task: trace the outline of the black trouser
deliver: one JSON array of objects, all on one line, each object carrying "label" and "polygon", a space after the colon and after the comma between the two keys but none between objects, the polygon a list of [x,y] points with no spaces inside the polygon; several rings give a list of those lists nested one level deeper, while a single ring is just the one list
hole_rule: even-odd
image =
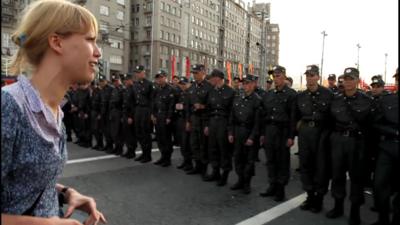
[{"label": "black trouser", "polygon": [[144,157],[151,157],[152,141],[151,137],[152,129],[151,115],[151,111],[150,107],[137,106],[135,109],[135,116],[134,120],[136,135],[139,143],[140,143]]},{"label": "black trouser", "polygon": [[208,163],[208,159],[207,142],[207,138],[204,134],[205,123],[204,119],[200,116],[196,115],[192,115],[190,120],[192,128],[190,136],[192,155],[195,160],[200,162],[207,166]]},{"label": "black trouser", "polygon": [[376,165],[374,187],[374,195],[377,208],[379,212],[389,213],[390,207],[390,198],[394,193],[395,197],[393,203],[393,212],[399,219],[400,213],[400,182],[398,173],[400,170],[400,165],[399,144],[398,140],[387,140],[379,142],[379,151]]},{"label": "black trouser", "polygon": [[190,132],[187,132],[186,129],[186,122],[185,118],[181,117],[177,117],[176,124],[175,122],[177,134],[177,141],[180,147],[181,154],[184,160],[184,162],[190,163],[192,160],[192,153],[190,147]]},{"label": "black trouser", "polygon": [[122,114],[121,110],[117,109],[111,109],[110,112],[110,134],[114,143],[116,148],[122,148],[123,144],[122,125]]},{"label": "black trouser", "polygon": [[364,185],[364,163],[365,158],[364,153],[365,145],[365,141],[363,137],[344,136],[342,133],[334,131],[330,136],[332,164],[332,183],[331,190],[332,196],[336,199],[344,199],[346,195],[346,173],[348,170],[351,184],[350,187],[350,201],[355,204],[360,205],[364,203],[363,187]]},{"label": "black trouser", "polygon": [[304,123],[300,128],[298,132],[298,145],[299,149],[300,169],[302,185],[304,190],[308,192],[316,192],[319,194],[323,195],[327,193],[329,182],[330,159],[329,138],[329,131],[321,127],[311,127]]},{"label": "black trouser", "polygon": [[81,126],[79,115],[78,117],[78,112],[75,112],[71,114],[72,120],[72,126],[73,124],[72,128],[74,133],[75,133],[76,137],[78,140],[78,141],[82,141],[80,139],[80,135],[82,128],[82,124]]},{"label": "black trouser", "polygon": [[227,128],[228,124],[228,118],[222,117],[211,117],[209,121],[209,133],[208,140],[209,144],[208,146],[210,162],[213,168],[216,169],[222,168],[225,171],[232,171],[232,150],[229,145]]},{"label": "black trouser", "polygon": [[84,112],[80,112],[79,114],[78,112],[78,120],[77,118],[78,125],[77,125],[79,130],[78,131],[78,135],[80,142],[91,145],[91,142],[89,142],[91,139],[90,120],[89,114],[87,118],[84,117],[85,113]]},{"label": "black trouser", "polygon": [[264,148],[266,155],[267,160],[266,160],[269,182],[273,186],[277,184],[283,186],[287,185],[289,180],[290,174],[290,149],[287,145],[289,127],[267,124],[265,130],[265,135]]},{"label": "black trouser", "polygon": [[[233,152],[234,158],[235,170],[240,180],[241,179],[248,179],[255,175],[255,158],[254,156],[256,152],[253,146],[246,146],[245,144],[251,132],[251,130],[243,126],[235,126],[234,129],[234,154]],[[255,141],[257,140],[252,140]]]},{"label": "black trouser", "polygon": [[[127,146],[128,150],[128,152],[134,153],[137,147],[137,141],[134,123],[130,124],[128,124],[128,117],[124,116],[122,125],[123,135],[124,144]],[[133,118],[132,119],[133,121]]]},{"label": "black trouser", "polygon": [[[95,138],[96,144],[97,145],[100,147],[103,147],[103,139],[102,134],[100,129],[101,125],[101,121],[97,118],[99,114],[97,111],[91,111],[91,117],[90,115],[91,125],[91,136],[93,136]],[[90,144],[91,142],[91,138],[90,139]]]},{"label": "black trouser", "polygon": [[166,116],[162,114],[157,114],[156,116],[155,114],[156,120],[155,126],[156,134],[156,139],[158,147],[161,153],[161,157],[163,161],[170,162],[172,153],[173,152],[172,139],[172,131],[170,124],[166,124]]},{"label": "black trouser", "polygon": [[379,134],[375,132],[372,132],[367,134],[366,138],[365,159],[365,184],[368,188],[373,186],[373,177],[375,169],[376,164],[377,152],[378,152]]},{"label": "black trouser", "polygon": [[179,132],[177,124],[177,120],[178,118],[174,116],[171,120],[170,126],[171,128],[172,144],[174,145],[178,145],[180,144],[179,140],[180,138],[178,136],[180,132]]},{"label": "black trouser", "polygon": [[101,115],[101,131],[103,136],[104,134],[104,138],[106,142],[106,146],[108,147],[112,147],[113,143],[112,136],[111,138],[110,125],[110,120],[108,112],[107,114]]},{"label": "black trouser", "polygon": [[72,115],[68,112],[64,112],[65,117],[64,115],[63,121],[66,129],[67,138],[69,139],[72,139],[73,120]]}]

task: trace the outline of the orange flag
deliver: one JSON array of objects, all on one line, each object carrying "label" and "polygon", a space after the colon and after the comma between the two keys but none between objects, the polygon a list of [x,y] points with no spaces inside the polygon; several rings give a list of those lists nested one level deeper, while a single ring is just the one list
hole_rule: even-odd
[{"label": "orange flag", "polygon": [[231,84],[231,63],[228,61],[226,61],[226,67],[227,73],[229,84],[230,86]]},{"label": "orange flag", "polygon": [[238,68],[239,78],[242,79],[243,73],[243,65],[239,63],[238,66]]}]

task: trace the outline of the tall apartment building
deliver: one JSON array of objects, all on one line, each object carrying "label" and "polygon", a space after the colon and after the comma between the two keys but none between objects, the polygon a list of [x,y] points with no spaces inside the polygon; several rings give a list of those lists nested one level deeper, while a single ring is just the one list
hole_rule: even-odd
[{"label": "tall apartment building", "polygon": [[249,13],[248,20],[248,29],[247,36],[248,34],[247,43],[247,47],[248,55],[246,60],[246,64],[248,64],[248,72],[252,74],[255,74],[260,75],[261,73],[261,62],[263,50],[262,49],[257,43],[261,43],[261,40],[263,28],[263,24],[262,20],[258,18],[255,14]]},{"label": "tall apartment building", "polygon": [[2,29],[1,34],[2,39],[1,40],[1,48],[2,70],[2,74],[10,75],[8,72],[8,66],[11,60],[11,56],[15,54],[17,47],[11,40],[11,36],[13,32],[18,21],[17,20],[18,16],[21,12],[32,0],[2,0],[1,3],[2,12],[1,19],[1,25]]},{"label": "tall apartment building", "polygon": [[267,23],[267,31],[266,58],[266,64],[268,69],[272,69],[273,66],[279,64],[279,46],[280,40],[279,36],[280,36],[279,24]]},{"label": "tall apartment building", "polygon": [[130,48],[130,20],[131,0],[72,0],[74,2],[82,5],[92,12],[97,19],[99,24],[99,33],[98,44],[102,51],[102,59],[106,72],[106,76],[109,78],[111,74],[118,74],[127,73],[129,68]]}]

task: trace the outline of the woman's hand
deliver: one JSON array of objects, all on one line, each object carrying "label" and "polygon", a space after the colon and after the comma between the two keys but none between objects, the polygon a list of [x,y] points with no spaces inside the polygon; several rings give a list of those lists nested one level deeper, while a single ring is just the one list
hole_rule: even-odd
[{"label": "woman's hand", "polygon": [[67,218],[71,216],[75,209],[77,209],[82,211],[88,213],[89,217],[84,223],[84,225],[90,225],[94,224],[95,225],[99,224],[99,222],[105,223],[107,222],[104,216],[101,212],[97,210],[95,200],[92,198],[81,194],[75,190],[71,188],[67,191],[66,196],[68,207],[68,208],[65,214],[65,218]]}]

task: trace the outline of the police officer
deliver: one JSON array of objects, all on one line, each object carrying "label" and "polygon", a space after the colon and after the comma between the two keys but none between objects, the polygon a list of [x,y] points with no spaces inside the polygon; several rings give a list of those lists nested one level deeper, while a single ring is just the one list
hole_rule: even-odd
[{"label": "police officer", "polygon": [[78,107],[77,109],[78,101],[78,97],[77,99],[79,87],[78,83],[75,83],[71,85],[71,91],[69,97],[70,97],[71,107],[70,114],[71,112],[72,124],[72,131],[74,132],[76,139],[75,144],[79,144],[80,143],[79,136],[80,130],[78,114]]},{"label": "police officer", "polygon": [[100,121],[100,128],[102,135],[105,139],[105,143],[104,148],[101,148],[98,150],[103,151],[111,151],[113,148],[113,141],[111,137],[110,130],[109,109],[109,103],[111,95],[112,90],[113,91],[114,87],[110,84],[107,82],[109,81],[104,78],[106,77],[101,77],[105,79],[100,79],[99,82],[100,90],[101,88],[100,95],[101,102],[100,109],[101,114],[97,117]]},{"label": "police officer", "polygon": [[370,85],[371,87],[371,91],[369,91],[366,93],[374,99],[380,98],[383,95],[389,94],[387,93],[389,92],[384,89],[385,83],[383,80],[381,75],[376,75],[372,77],[371,80],[372,81]]},{"label": "police officer", "polygon": [[238,91],[242,89],[242,81],[240,77],[239,76],[235,76],[232,83],[232,88],[236,91]]},{"label": "police officer", "polygon": [[136,135],[142,149],[142,153],[139,157],[135,158],[135,161],[139,161],[142,163],[146,163],[152,160],[151,154],[152,144],[151,132],[152,134],[151,109],[151,104],[153,92],[153,83],[146,79],[145,71],[145,67],[141,65],[136,66],[134,71],[136,80],[133,85],[133,90],[135,102],[135,116],[134,120]]},{"label": "police officer", "polygon": [[[226,184],[228,176],[232,168],[232,153],[228,143],[228,134],[227,127],[235,92],[231,87],[224,83],[224,73],[218,69],[214,69],[210,75],[210,81],[213,87],[210,91],[207,100],[206,108],[208,108],[208,122],[204,132],[207,137],[208,135],[208,145],[209,157],[212,168],[212,174],[205,177],[204,181],[218,181],[217,186],[222,186]],[[221,177],[220,170],[222,168],[222,175]]]},{"label": "police officer", "polygon": [[134,117],[135,103],[133,91],[133,78],[132,74],[128,73],[129,74],[125,74],[123,80],[125,88],[123,94],[123,104],[122,109],[123,119],[122,126],[124,143],[127,147],[127,152],[121,156],[128,158],[128,159],[135,158],[136,154],[135,152],[137,147],[137,141],[134,124]]},{"label": "police officer", "polygon": [[[398,93],[384,93],[377,101],[377,111],[374,115],[374,127],[380,140],[378,146],[378,158],[377,156],[374,184],[374,198],[378,213],[378,221],[373,225],[400,224],[400,183],[397,174],[400,169],[399,141],[398,118],[399,113],[398,106]],[[391,224],[389,219],[390,203],[391,194],[395,196],[393,200],[393,214]],[[395,76],[398,76],[397,71]]]},{"label": "police officer", "polygon": [[278,65],[273,68],[273,75],[275,88],[267,93],[264,97],[262,102],[264,112],[262,125],[263,131],[263,135],[260,139],[260,142],[264,143],[264,149],[266,153],[269,182],[269,186],[266,191],[260,194],[262,197],[273,196],[275,201],[279,202],[284,200],[285,196],[285,190],[284,188],[288,183],[290,175],[290,148],[294,142],[296,122],[294,115],[296,93],[293,89],[289,88],[285,82],[286,78],[286,69],[283,67]]},{"label": "police officer", "polygon": [[243,78],[243,87],[244,91],[241,93],[236,93],[233,104],[229,120],[228,135],[228,139],[230,143],[233,143],[234,147],[234,158],[235,170],[238,176],[238,180],[231,188],[231,190],[237,190],[242,189],[243,193],[249,194],[251,190],[250,185],[252,176],[256,175],[254,166],[256,150],[254,147],[254,143],[259,140],[254,139],[259,135],[259,131],[261,103],[261,97],[256,94],[255,91],[257,80],[256,76],[249,74]]},{"label": "police officer", "polygon": [[90,91],[89,87],[90,83],[81,83],[77,92],[77,115],[78,117],[76,126],[80,128],[78,128],[78,132],[79,140],[80,140],[79,145],[86,148],[91,146],[92,145],[91,141],[90,120],[90,116],[89,118],[90,112]]},{"label": "police officer", "polygon": [[344,76],[342,75],[341,74],[338,78],[338,89],[336,93],[335,94],[343,93],[344,89],[343,83],[344,81]]},{"label": "police officer", "polygon": [[268,91],[272,89],[273,80],[268,76],[266,80],[265,87],[265,91]]},{"label": "police officer", "polygon": [[[264,90],[260,87],[259,88],[258,81],[258,76],[256,76],[257,81],[256,86],[255,92],[258,96],[262,98],[266,95],[266,91]],[[259,151],[261,147],[260,143],[261,142],[257,141],[254,143],[254,147],[256,151],[255,157],[255,161],[258,162],[260,161],[259,156]],[[257,140],[259,140],[260,137],[258,136],[254,138]]]},{"label": "police officer", "polygon": [[172,130],[171,123],[173,116],[175,100],[175,90],[167,82],[166,78],[168,74],[163,70],[159,70],[155,77],[156,88],[153,93],[152,106],[152,113],[151,117],[156,131],[156,138],[157,144],[161,154],[161,158],[154,163],[155,165],[159,165],[163,167],[171,166],[171,156],[173,151],[172,138]]},{"label": "police officer", "polygon": [[[98,150],[104,147],[102,134],[100,131],[100,121],[98,117],[101,113],[101,100],[100,89],[97,85],[91,89],[91,94],[90,101],[91,101],[90,105],[91,113],[90,111],[91,129],[91,135],[90,139],[92,139],[92,135],[93,136],[96,142],[96,144],[93,148],[93,149]],[[103,80],[106,78],[105,77],[101,75],[99,79]]]},{"label": "police officer", "polygon": [[[172,130],[172,134],[173,146],[179,146],[179,138],[178,136],[180,132],[177,129],[176,120],[177,120],[176,116],[175,109],[174,110],[173,116],[170,123],[170,126]],[[174,93],[174,101],[177,102],[179,98],[181,90],[179,87],[179,77],[177,76],[173,76],[171,84],[172,89],[173,87]]]},{"label": "police officer", "polygon": [[64,97],[65,101],[65,103],[62,107],[62,110],[64,114],[63,121],[65,125],[66,129],[67,138],[67,142],[71,142],[72,140],[73,119],[73,115],[71,111],[72,108],[71,103],[72,88],[70,88],[67,92]]},{"label": "police officer", "polygon": [[328,77],[328,88],[335,94],[339,91],[337,86],[336,85],[336,75],[334,74],[329,74]]},{"label": "police officer", "polygon": [[332,151],[332,178],[331,193],[335,200],[335,207],[325,215],[329,218],[336,218],[343,215],[343,205],[346,194],[346,171],[349,171],[350,181],[350,196],[351,206],[349,224],[360,224],[360,215],[359,213],[360,207],[364,202],[363,187],[364,183],[365,137],[364,135],[368,132],[373,110],[371,98],[361,91],[356,88],[359,81],[359,71],[355,68],[350,67],[345,69],[344,74],[344,93],[335,96],[332,102],[330,111],[333,118],[334,125],[334,129],[330,137]]},{"label": "police officer", "polygon": [[108,151],[107,153],[119,155],[123,154],[123,146],[122,123],[122,112],[123,98],[124,88],[121,82],[121,77],[115,74],[111,76],[111,80],[113,84],[114,88],[111,93],[109,104],[109,108],[110,134],[115,145],[113,149]]},{"label": "police officer", "polygon": [[204,65],[200,64],[194,64],[191,69],[195,81],[188,90],[189,94],[189,99],[187,107],[188,117],[190,118],[187,124],[187,128],[191,130],[191,138],[190,136],[192,154],[195,161],[195,167],[191,170],[186,173],[188,174],[200,174],[204,177],[206,175],[208,162],[207,139],[205,135],[204,136],[204,131],[207,113],[206,103],[208,96],[209,92],[212,88],[209,82],[205,80],[206,73],[206,69]]},{"label": "police officer", "polygon": [[296,104],[296,119],[298,121],[298,142],[300,162],[300,171],[303,188],[307,193],[307,199],[299,208],[303,210],[310,210],[313,212],[320,212],[322,208],[323,196],[327,193],[329,181],[329,157],[330,155],[328,139],[331,127],[330,110],[330,105],[333,98],[333,92],[327,88],[317,84],[320,78],[318,65],[309,65],[305,73],[307,84],[307,89],[297,95]]},{"label": "police officer", "polygon": [[186,111],[189,98],[188,94],[188,90],[191,85],[189,81],[186,77],[180,77],[179,80],[178,85],[181,91],[177,93],[179,93],[178,99],[175,103],[175,111],[176,125],[177,135],[178,139],[177,140],[180,147],[181,154],[183,159],[183,161],[177,168],[185,171],[189,171],[193,169],[192,157],[192,153],[190,147],[190,130],[187,129],[186,125],[189,121],[188,114]]}]

